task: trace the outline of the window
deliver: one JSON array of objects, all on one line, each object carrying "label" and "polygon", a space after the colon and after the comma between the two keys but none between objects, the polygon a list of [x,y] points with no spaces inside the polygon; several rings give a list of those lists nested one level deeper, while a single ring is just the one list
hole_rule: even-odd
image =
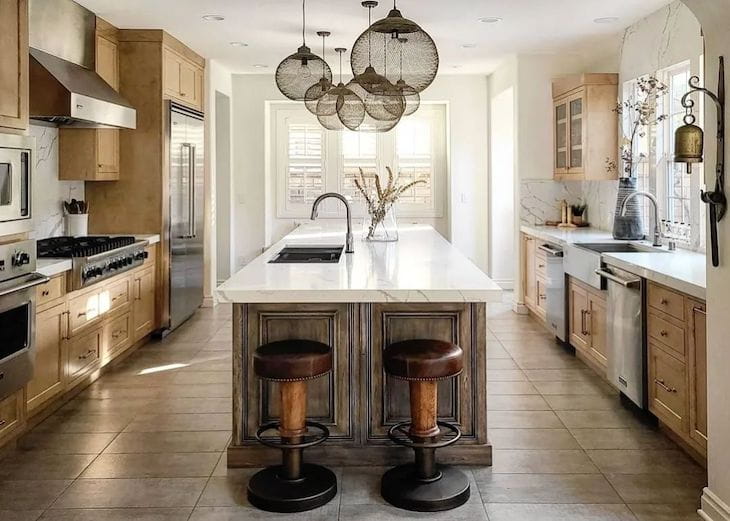
[{"label": "window", "polygon": [[[330,191],[340,192],[353,202],[353,211],[356,216],[365,215],[364,201],[354,183],[361,168],[366,176],[380,175],[382,183],[387,183],[386,166],[390,166],[394,174],[399,177],[399,184],[405,184],[420,180],[424,181],[403,194],[398,204],[398,214],[405,217],[442,218],[446,186],[447,171],[446,134],[446,108],[444,104],[423,104],[417,113],[402,120],[394,131],[386,133],[354,132],[348,131],[333,132],[324,130],[317,121],[304,107],[286,103],[271,105],[274,141],[271,155],[276,173],[276,217],[281,218],[304,218],[309,216],[312,201],[320,194]],[[340,217],[345,214],[341,205],[327,202],[320,213],[321,217]]]},{"label": "window", "polygon": [[[645,136],[637,138],[636,153],[645,156],[639,159],[635,172],[638,180],[638,189],[656,194],[659,205],[660,218],[670,223],[681,223],[691,228],[691,241],[685,247],[698,250],[705,249],[704,216],[705,208],[699,197],[704,173],[702,164],[693,165],[692,174],[687,174],[685,165],[673,162],[675,130],[684,123],[685,110],[681,103],[681,98],[689,89],[688,84],[689,78],[693,75],[692,62],[686,61],[661,70],[656,73],[657,78],[667,86],[667,93],[657,100],[657,114],[662,114],[667,116],[663,121],[650,128]],[[650,202],[644,198],[641,203],[645,233],[650,236],[653,231],[652,214]],[[624,83],[623,92],[624,99],[639,96],[636,79]],[[703,102],[700,98],[694,113],[698,118],[698,124],[702,125]],[[624,114],[624,130],[630,128],[629,116]]]}]

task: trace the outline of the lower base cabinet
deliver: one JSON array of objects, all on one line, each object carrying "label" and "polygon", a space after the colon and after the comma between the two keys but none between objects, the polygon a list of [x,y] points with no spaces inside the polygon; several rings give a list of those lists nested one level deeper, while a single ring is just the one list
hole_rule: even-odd
[{"label": "lower base cabinet", "polygon": [[24,397],[24,391],[20,390],[15,393],[1,400],[0,401],[0,445],[16,433],[21,426],[25,416]]},{"label": "lower base cabinet", "polygon": [[36,319],[36,347],[34,371],[34,376],[27,386],[27,404],[28,412],[32,413],[51,399],[63,392],[66,358],[67,307],[65,301],[38,313]]},{"label": "lower base cabinet", "polygon": [[603,292],[590,287],[571,277],[568,286],[569,312],[569,342],[583,358],[601,373],[605,375],[608,360],[607,359],[606,332],[607,328],[606,315],[606,298]]},{"label": "lower base cabinet", "polygon": [[135,342],[147,335],[154,329],[155,313],[155,272],[154,267],[135,273],[133,288],[135,299],[133,308],[132,327],[133,331],[132,338]]}]

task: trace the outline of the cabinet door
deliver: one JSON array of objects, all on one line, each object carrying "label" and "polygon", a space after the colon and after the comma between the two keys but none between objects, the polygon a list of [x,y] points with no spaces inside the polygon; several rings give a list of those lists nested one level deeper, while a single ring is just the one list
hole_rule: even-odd
[{"label": "cabinet door", "polygon": [[687,299],[687,319],[689,372],[689,398],[690,402],[689,413],[690,428],[689,433],[690,439],[694,441],[704,453],[707,449],[707,351],[706,328],[706,305],[702,302]]},{"label": "cabinet door", "polygon": [[133,306],[133,342],[137,341],[152,331],[154,327],[155,311],[155,274],[154,269],[148,269],[136,274],[134,280],[134,292],[135,298]]},{"label": "cabinet door", "polygon": [[569,287],[570,332],[570,344],[577,349],[586,352],[589,350],[590,337],[588,329],[588,312],[589,308],[588,295],[587,291],[571,280]]},{"label": "cabinet door", "polygon": [[98,129],[96,133],[97,174],[102,174],[96,178],[99,180],[118,180],[120,158],[119,145],[119,130],[115,129]]},{"label": "cabinet door", "polygon": [[546,306],[547,302],[547,284],[545,279],[541,276],[536,276],[536,305],[537,313],[542,319],[546,319],[546,314],[547,310]]},{"label": "cabinet door", "polygon": [[0,400],[0,445],[17,430],[24,418],[24,411],[22,397],[23,391],[21,390],[9,396]]},{"label": "cabinet door", "polygon": [[69,386],[75,385],[86,375],[99,367],[99,362],[101,354],[102,342],[102,328],[100,327],[93,330],[71,340],[69,345],[68,352],[67,375],[68,373]]},{"label": "cabinet door", "polygon": [[554,122],[554,168],[555,174],[566,174],[568,171],[568,105],[567,100],[563,99],[554,103],[554,110],[553,114]]},{"label": "cabinet door", "polygon": [[69,337],[75,336],[83,329],[99,321],[101,317],[100,300],[100,291],[96,290],[84,293],[69,300]]},{"label": "cabinet door", "polygon": [[524,299],[527,306],[533,309],[536,309],[537,303],[537,285],[535,259],[536,257],[536,242],[534,238],[525,235],[525,257],[524,261],[525,277]]},{"label": "cabinet door", "polygon": [[36,347],[34,371],[33,379],[28,383],[27,394],[27,407],[29,414],[63,391],[64,382],[65,348],[64,342],[67,333],[66,304],[62,303],[37,314],[36,321]]},{"label": "cabinet door", "polygon": [[180,97],[181,87],[181,61],[179,57],[169,50],[165,49],[164,54],[164,90],[169,96]]},{"label": "cabinet door", "polygon": [[649,400],[649,410],[676,432],[686,436],[688,420],[687,415],[688,406],[687,395],[686,365],[656,345],[650,342],[649,347],[648,374]]},{"label": "cabinet door", "polygon": [[584,170],[583,166],[584,162],[584,125],[585,101],[583,92],[572,96],[568,100],[568,114],[569,118],[568,141],[569,145],[568,154],[568,174],[583,174]]},{"label": "cabinet door", "polygon": [[180,71],[180,88],[179,95],[181,99],[194,105],[196,96],[196,67],[187,61],[181,60],[179,69]]},{"label": "cabinet door", "polygon": [[103,364],[107,363],[132,344],[131,340],[132,338],[131,313],[125,313],[115,318],[105,321],[103,329],[103,338],[101,359]]},{"label": "cabinet door", "polygon": [[606,331],[607,327],[607,319],[606,315],[607,309],[605,301],[590,294],[589,298],[588,317],[587,321],[590,335],[590,352],[594,359],[596,359],[601,366],[607,367]]},{"label": "cabinet door", "polygon": [[112,87],[117,91],[119,88],[118,53],[118,48],[116,44],[108,39],[97,35],[96,42],[96,72]]},{"label": "cabinet door", "polygon": [[29,73],[28,64],[29,57],[28,40],[28,15],[27,0],[1,0],[0,6],[0,66],[0,126],[17,130],[26,130],[28,126],[28,103],[29,99],[28,80]]}]

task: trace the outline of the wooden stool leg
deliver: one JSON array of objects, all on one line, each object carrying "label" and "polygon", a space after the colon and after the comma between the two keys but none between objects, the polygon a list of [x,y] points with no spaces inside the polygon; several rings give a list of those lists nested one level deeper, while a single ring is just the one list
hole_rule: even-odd
[{"label": "wooden stool leg", "polygon": [[[411,426],[409,434],[418,441],[426,441],[439,433],[439,428],[437,424],[437,381],[411,381],[410,387]],[[437,474],[435,463],[435,449],[415,449],[415,464],[417,472],[422,479],[431,479]]]},{"label": "wooden stool leg", "polygon": [[[279,384],[280,390],[280,434],[284,441],[293,444],[299,443],[306,432],[306,407],[307,387],[305,381],[297,381],[293,382],[283,382]],[[302,449],[283,449],[283,466],[286,479],[295,480],[301,478],[302,454]]]}]

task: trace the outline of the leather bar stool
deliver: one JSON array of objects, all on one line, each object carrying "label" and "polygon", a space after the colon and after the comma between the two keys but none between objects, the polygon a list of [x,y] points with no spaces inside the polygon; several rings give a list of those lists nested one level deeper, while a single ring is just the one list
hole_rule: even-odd
[{"label": "leather bar stool", "polygon": [[383,475],[381,483],[381,494],[386,501],[399,508],[414,511],[440,511],[453,509],[465,503],[470,498],[470,484],[465,474],[457,469],[436,463],[435,450],[451,445],[461,437],[461,432],[456,425],[437,420],[437,389],[438,381],[455,377],[463,371],[463,350],[452,343],[434,340],[409,340],[392,344],[385,349],[383,356],[385,372],[392,377],[409,382],[411,420],[397,424],[389,429],[388,435],[395,443],[414,449],[416,462],[391,468]]},{"label": "leather bar stool", "polygon": [[[265,380],[278,382],[280,393],[280,421],[263,425],[257,430],[256,437],[259,443],[282,450],[282,465],[272,466],[258,472],[250,480],[248,486],[248,498],[251,504],[263,510],[286,513],[301,512],[319,507],[327,503],[337,494],[337,482],[333,472],[322,466],[303,463],[303,450],[323,442],[329,437],[329,430],[322,424],[306,420],[307,381],[324,376],[332,370],[332,352],[329,346],[318,342],[302,340],[287,340],[262,345],[255,352],[253,365],[255,374]],[[278,437],[264,436],[264,433],[278,431]],[[309,428],[319,432],[309,436]]]}]

